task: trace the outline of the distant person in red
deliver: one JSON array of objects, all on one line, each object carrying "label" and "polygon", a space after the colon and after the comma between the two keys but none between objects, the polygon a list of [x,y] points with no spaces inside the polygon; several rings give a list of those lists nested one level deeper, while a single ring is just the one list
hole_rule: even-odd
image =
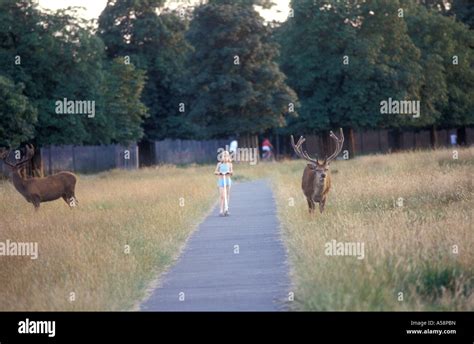
[{"label": "distant person in red", "polygon": [[273,146],[268,138],[264,138],[263,142],[262,143],[262,159],[265,160],[269,160],[273,159],[273,155],[272,150],[273,152]]}]

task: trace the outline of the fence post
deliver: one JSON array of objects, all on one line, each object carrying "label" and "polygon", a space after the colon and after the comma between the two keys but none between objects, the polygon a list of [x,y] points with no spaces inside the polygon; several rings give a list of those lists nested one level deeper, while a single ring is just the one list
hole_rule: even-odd
[{"label": "fence post", "polygon": [[51,149],[52,151],[52,146],[49,146],[48,149],[48,171],[49,175],[52,175],[53,174],[52,169],[52,154]]},{"label": "fence post", "polygon": [[363,131],[361,130],[360,129],[359,134],[360,147],[360,151],[363,155],[364,151],[363,138]]},{"label": "fence post", "polygon": [[98,147],[94,146],[91,148],[93,149],[94,163],[94,172],[97,172],[98,168],[97,153],[97,148]]},{"label": "fence post", "polygon": [[381,152],[382,152],[381,137],[381,133],[380,129],[377,130],[378,136],[378,151]]},{"label": "fence post", "polygon": [[76,146],[72,145],[72,159],[73,171],[76,172],[76,162],[75,151],[75,147]]},{"label": "fence post", "polygon": [[138,144],[135,144],[135,161],[134,165],[135,169],[138,169],[139,167],[139,148]]},{"label": "fence post", "polygon": [[280,154],[280,137],[278,133],[276,135],[276,153],[275,158],[279,158]]}]

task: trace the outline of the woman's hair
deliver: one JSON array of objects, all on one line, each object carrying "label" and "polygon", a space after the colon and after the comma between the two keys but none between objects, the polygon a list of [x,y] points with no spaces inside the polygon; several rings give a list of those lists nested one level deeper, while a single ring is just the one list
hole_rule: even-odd
[{"label": "woman's hair", "polygon": [[221,157],[221,162],[231,162],[231,160],[230,153],[227,151],[223,151]]}]

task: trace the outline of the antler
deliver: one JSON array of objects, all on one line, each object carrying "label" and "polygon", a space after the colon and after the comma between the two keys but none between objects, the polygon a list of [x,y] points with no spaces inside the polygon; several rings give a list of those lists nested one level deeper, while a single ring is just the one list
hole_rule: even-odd
[{"label": "antler", "polygon": [[[28,160],[29,160],[33,157],[35,153],[35,149],[33,145],[31,144],[27,144],[26,147],[26,154],[25,161]],[[341,130],[342,132],[342,129]]]},{"label": "antler", "polygon": [[23,158],[22,158],[18,161],[14,163],[9,162],[7,158],[10,152],[10,151],[4,148],[0,148],[0,157],[4,162],[6,164],[12,167],[12,168],[16,168],[32,158],[34,155],[35,150],[33,145],[29,144],[27,144],[25,148],[26,149],[26,153]]},{"label": "antler", "polygon": [[312,163],[316,163],[318,162],[318,158],[314,159],[310,157],[309,156],[307,152],[302,150],[302,145],[305,141],[306,139],[302,136],[301,135],[298,141],[295,146],[293,135],[291,135],[291,143],[293,148],[295,152],[299,157],[308,161]]},{"label": "antler", "polygon": [[5,149],[7,148],[0,147],[0,158],[1,160],[5,159],[8,155],[9,154],[9,150]]},{"label": "antler", "polygon": [[10,153],[10,150],[3,148],[1,148],[0,153],[0,159],[7,165],[15,169],[16,165],[11,163],[8,161],[8,157]]},{"label": "antler", "polygon": [[338,156],[342,149],[344,140],[344,137],[342,128],[339,129],[340,133],[340,138],[338,138],[331,130],[330,133],[330,137],[334,140],[336,144],[336,148],[333,154],[327,158],[326,157],[326,161],[327,163],[333,160]]}]

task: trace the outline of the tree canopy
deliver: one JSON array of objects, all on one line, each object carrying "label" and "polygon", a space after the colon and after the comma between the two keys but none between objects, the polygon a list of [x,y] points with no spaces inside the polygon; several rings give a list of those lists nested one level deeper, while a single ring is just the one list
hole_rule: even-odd
[{"label": "tree canopy", "polygon": [[289,103],[296,103],[296,94],[285,84],[285,76],[280,70],[276,60],[278,53],[278,45],[271,41],[271,28],[264,25],[263,20],[253,7],[238,3],[234,4],[218,1],[196,8],[187,37],[194,49],[187,63],[187,75],[189,76],[185,91],[190,100],[187,116],[195,133],[202,137],[216,137],[237,134],[255,134],[285,124],[285,118],[289,113]]},{"label": "tree canopy", "polygon": [[[0,4],[0,74],[12,82],[1,80],[5,88],[4,93],[12,97],[11,84],[15,85],[18,93],[20,89],[35,116],[30,115],[29,127],[19,139],[7,142],[6,145],[15,145],[30,140],[38,145],[65,144],[104,144],[114,142],[124,143],[113,126],[115,113],[104,107],[105,84],[111,84],[106,79],[116,77],[108,72],[104,45],[101,39],[94,33],[90,23],[77,17],[74,9],[59,10],[53,13],[39,10],[34,2],[30,0],[17,1],[7,0]],[[82,114],[65,114],[56,112],[56,102],[63,100],[95,102],[95,114],[93,118]],[[129,129],[137,135],[132,140],[140,139],[142,122],[129,122],[137,127]],[[18,110],[15,118],[31,112],[26,110]],[[137,71],[134,79],[143,78]]]},{"label": "tree canopy", "polygon": [[[238,134],[247,136],[274,131],[314,133],[340,127],[346,130],[380,128],[396,130],[431,128],[463,128],[474,125],[474,68],[473,2],[466,0],[292,0],[290,17],[284,23],[266,23],[256,10],[260,7],[271,8],[272,0],[209,0],[198,5],[170,11],[165,0],[109,0],[97,23],[78,18],[75,7],[52,12],[40,9],[34,0],[3,0],[0,6],[0,145],[11,147],[30,142],[40,145],[124,143],[167,138],[215,138]],[[389,99],[420,102],[420,117],[382,113],[381,102]],[[56,102],[64,100],[94,102],[94,116],[56,112]]]},{"label": "tree canopy", "polygon": [[[290,129],[306,132],[326,130],[339,126],[363,129],[376,127],[395,128],[422,128],[434,125],[443,126],[460,126],[472,124],[473,100],[473,34],[466,26],[452,17],[444,16],[440,3],[433,1],[420,4],[411,0],[326,1],[322,0],[295,0],[290,3],[294,15],[274,31],[281,48],[280,66],[288,77],[288,84],[296,91],[301,103],[300,116],[292,121]],[[382,115],[380,102],[389,99],[420,101],[420,116]]]},{"label": "tree canopy", "polygon": [[[108,58],[114,58],[121,56],[126,57],[139,69],[145,72],[146,80],[141,99],[148,108],[150,115],[144,125],[144,134],[149,139],[159,139],[167,137],[177,137],[182,135],[180,123],[182,119],[178,110],[178,105],[182,100],[179,89],[179,83],[184,72],[184,63],[190,47],[185,38],[188,23],[186,18],[181,16],[175,11],[168,11],[161,8],[164,2],[160,0],[147,2],[118,0],[109,2],[99,18],[98,34],[105,44]],[[161,9],[161,14],[157,13],[157,9]]]}]

